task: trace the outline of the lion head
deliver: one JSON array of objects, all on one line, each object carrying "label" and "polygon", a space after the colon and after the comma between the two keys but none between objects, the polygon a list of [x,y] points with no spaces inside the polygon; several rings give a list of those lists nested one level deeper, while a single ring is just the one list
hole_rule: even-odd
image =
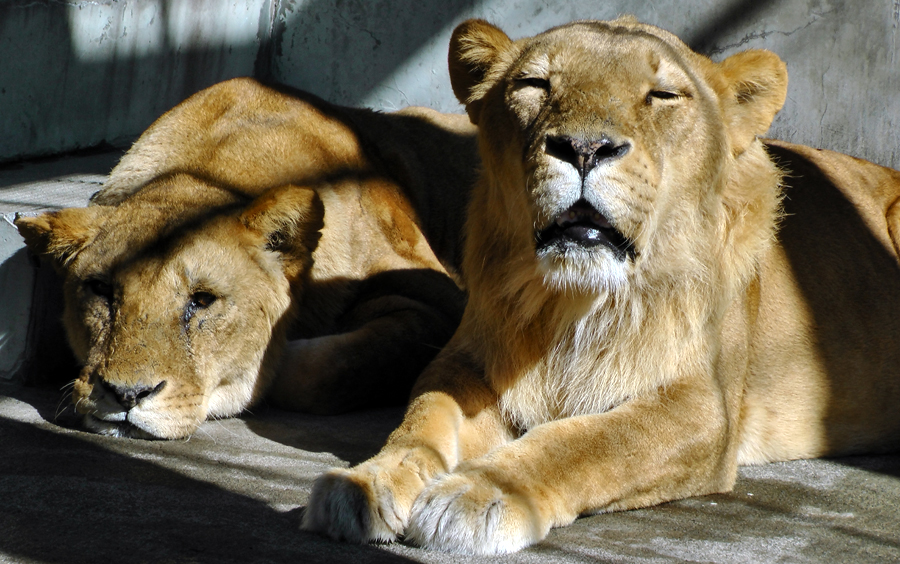
[{"label": "lion head", "polygon": [[483,171],[469,207],[464,268],[470,297],[460,333],[483,355],[487,373],[507,417],[524,429],[557,418],[604,411],[710,363],[717,345],[711,340],[728,309],[743,293],[758,267],[758,259],[773,241],[780,203],[780,174],[757,137],[765,132],[785,99],[787,79],[784,63],[767,51],[744,51],[718,63],[693,52],[672,34],[628,17],[610,22],[579,21],[515,42],[493,25],[476,19],[459,25],[451,39],[449,62],[452,87],[478,129]]},{"label": "lion head", "polygon": [[[471,256],[492,248],[507,264],[534,265],[547,289],[594,293],[634,285],[639,279],[668,277],[697,267],[697,261],[716,254],[715,244],[726,220],[723,208],[744,209],[748,201],[763,199],[756,205],[770,212],[776,199],[773,185],[754,193],[728,193],[728,187],[739,185],[745,169],[762,167],[768,180],[775,176],[756,137],[764,133],[785,99],[787,74],[783,63],[772,53],[757,50],[740,53],[718,64],[693,52],[672,34],[626,17],[612,22],[584,21],[562,26],[525,40],[512,41],[500,29],[480,20],[467,21],[455,31],[450,48],[450,67],[453,89],[478,127],[485,170],[483,199],[471,209],[505,210],[499,222],[495,211],[483,240],[493,240]],[[514,278],[531,278],[524,272]]]},{"label": "lion head", "polygon": [[178,438],[188,436],[206,419],[236,414],[259,398],[272,377],[289,321],[322,226],[323,209],[315,191],[290,186],[274,189],[251,202],[191,176],[176,174],[160,177],[117,206],[98,205],[18,218],[16,223],[30,250],[50,258],[64,276],[65,308],[63,319],[69,341],[83,368],[72,389],[72,401],[89,429],[103,434],[145,438]]}]

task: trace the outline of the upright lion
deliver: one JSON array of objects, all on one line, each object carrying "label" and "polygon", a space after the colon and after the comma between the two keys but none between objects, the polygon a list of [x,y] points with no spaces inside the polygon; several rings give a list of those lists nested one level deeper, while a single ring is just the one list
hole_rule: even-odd
[{"label": "upright lion", "polygon": [[16,220],[31,250],[49,258],[63,273],[66,303],[64,321],[71,346],[84,366],[72,389],[72,401],[91,431],[135,437],[176,438],[189,436],[205,419],[235,415],[265,397],[280,406],[320,413],[336,413],[375,403],[406,401],[414,378],[454,333],[465,301],[458,274],[463,216],[477,161],[472,127],[466,118],[413,108],[390,114],[334,106],[306,94],[270,87],[249,79],[235,79],[208,88],[177,106],[154,123],[125,155],[90,205]]},{"label": "upright lion", "polygon": [[470,297],[458,331],[417,381],[404,421],[377,456],[353,468],[329,472],[314,484],[303,527],[355,542],[406,540],[425,547],[465,553],[503,553],[523,548],[583,514],[641,507],[683,497],[730,490],[739,464],[889,450],[900,446],[900,350],[899,173],[843,155],[759,139],[786,99],[786,66],[770,51],[746,51],[716,63],[695,53],[668,32],[625,18],[610,22],[578,21],[517,42],[483,20],[466,21],[452,35],[449,60],[453,90],[478,128],[483,170],[469,206],[463,268]]}]

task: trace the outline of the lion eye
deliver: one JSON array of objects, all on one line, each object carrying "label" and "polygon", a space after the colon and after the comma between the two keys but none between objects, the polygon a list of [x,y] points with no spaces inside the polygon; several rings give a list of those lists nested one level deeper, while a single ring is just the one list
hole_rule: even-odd
[{"label": "lion eye", "polygon": [[196,313],[197,311],[205,309],[212,305],[217,299],[215,295],[211,293],[203,291],[198,291],[191,295],[182,315],[182,320],[185,324],[189,323]]},{"label": "lion eye", "polygon": [[529,87],[538,88],[546,91],[550,91],[550,83],[548,79],[537,77],[521,77],[515,80],[516,84],[523,87]]},{"label": "lion eye", "polygon": [[215,302],[217,298],[216,296],[208,292],[204,292],[197,292],[191,295],[189,307],[194,310],[203,309],[207,308]]},{"label": "lion eye", "polygon": [[655,98],[655,100],[661,100],[665,101],[678,99],[682,97],[681,93],[665,90],[651,90],[646,97],[646,103],[651,104]]},{"label": "lion eye", "polygon": [[86,282],[88,289],[94,294],[107,300],[111,299],[113,293],[113,289],[111,285],[103,280],[95,279],[91,279]]}]

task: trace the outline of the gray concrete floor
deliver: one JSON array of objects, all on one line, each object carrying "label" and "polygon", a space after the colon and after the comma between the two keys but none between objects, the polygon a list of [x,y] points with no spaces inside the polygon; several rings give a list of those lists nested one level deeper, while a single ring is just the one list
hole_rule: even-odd
[{"label": "gray concrete floor", "polygon": [[100,188],[107,174],[117,162],[124,152],[111,150],[99,152],[91,152],[73,156],[64,156],[0,165],[0,215],[8,216],[16,212],[29,213],[86,205],[88,198]]},{"label": "gray concrete floor", "polygon": [[59,390],[0,383],[0,562],[111,562],[344,562],[663,563],[676,562],[759,563],[900,563],[900,456],[862,457],[834,460],[797,461],[742,469],[734,492],[684,500],[648,509],[583,518],[566,528],[553,530],[544,542],[511,556],[492,558],[469,558],[429,552],[403,545],[359,546],[337,543],[297,529],[314,477],[331,467],[357,463],[374,454],[402,414],[398,409],[376,410],[336,417],[307,416],[262,407],[243,417],[205,423],[190,440],[165,442],[107,438],[71,429],[72,419]]}]

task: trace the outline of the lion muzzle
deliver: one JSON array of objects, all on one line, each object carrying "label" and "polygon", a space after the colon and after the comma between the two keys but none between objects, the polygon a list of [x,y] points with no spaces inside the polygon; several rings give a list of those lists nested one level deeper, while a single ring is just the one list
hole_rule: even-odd
[{"label": "lion muzzle", "polygon": [[166,385],[165,379],[154,386],[141,384],[129,385],[117,385],[101,379],[100,384],[124,409],[129,410],[159,394]]},{"label": "lion muzzle", "polygon": [[622,157],[629,151],[631,144],[627,142],[617,142],[605,135],[595,140],[588,140],[566,135],[547,135],[545,145],[545,151],[551,156],[572,164],[578,170],[583,182],[588,173],[599,165]]}]

